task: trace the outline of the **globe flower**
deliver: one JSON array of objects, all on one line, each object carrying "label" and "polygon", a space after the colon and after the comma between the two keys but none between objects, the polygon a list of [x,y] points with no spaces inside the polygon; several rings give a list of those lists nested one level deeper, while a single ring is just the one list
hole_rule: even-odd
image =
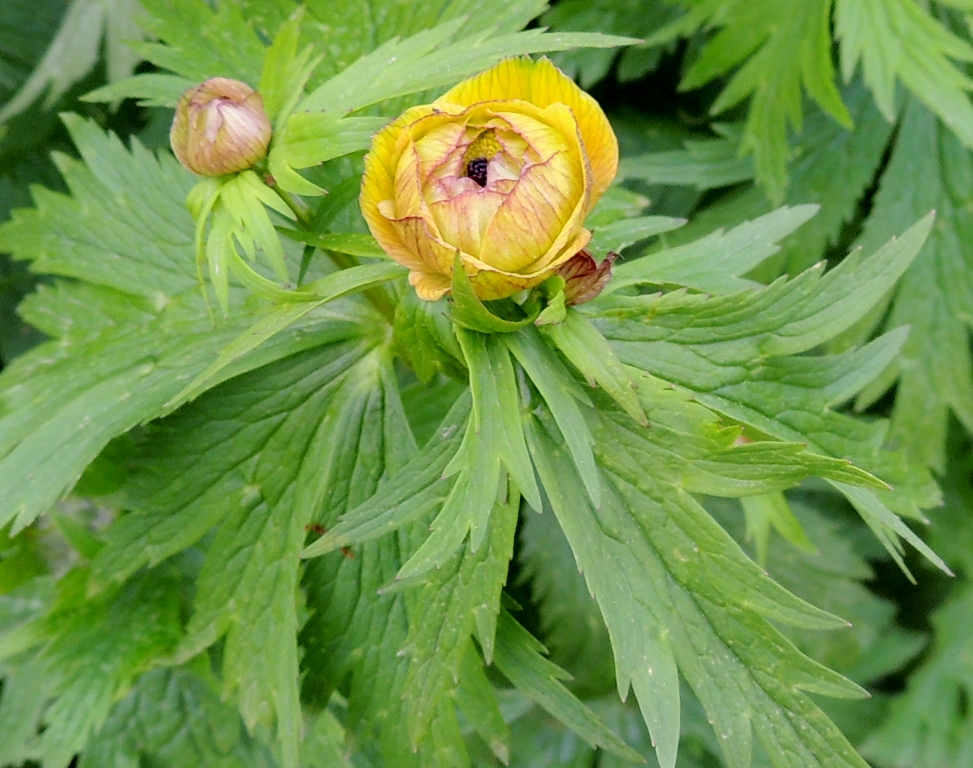
[{"label": "globe flower", "polygon": [[615,176],[618,159],[617,141],[600,106],[546,59],[509,59],[451,89],[434,103],[410,109],[375,135],[365,162],[360,203],[371,232],[389,256],[410,269],[410,281],[420,298],[435,301],[450,290],[454,259],[457,252],[478,297],[484,300],[504,298],[542,282],[588,244],[591,234],[582,226],[585,218]]},{"label": "globe flower", "polygon": [[213,78],[185,92],[179,100],[170,134],[170,144],[178,160],[188,169],[202,176],[218,176],[245,170],[264,157],[271,137],[271,125],[264,110],[261,96],[244,83],[226,78]]}]

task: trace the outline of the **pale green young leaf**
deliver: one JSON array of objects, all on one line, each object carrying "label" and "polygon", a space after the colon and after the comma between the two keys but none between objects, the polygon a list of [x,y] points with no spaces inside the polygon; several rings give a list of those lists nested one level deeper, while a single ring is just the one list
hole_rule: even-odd
[{"label": "pale green young leaf", "polygon": [[137,98],[139,106],[152,107],[175,107],[180,97],[185,92],[199,83],[186,77],[157,73],[144,73],[107,85],[84,94],[80,100],[90,102],[113,102],[126,98]]},{"label": "pale green young leaf", "polygon": [[541,501],[523,435],[523,415],[515,373],[508,351],[499,338],[469,331],[457,330],[456,335],[468,364],[477,436],[484,443],[496,441],[487,451],[496,453],[520,492],[534,509],[540,509]]},{"label": "pale green young leaf", "polygon": [[507,612],[502,610],[498,626],[495,663],[500,671],[522,692],[591,745],[635,763],[644,762],[643,758],[610,730],[597,716],[567,690],[561,681],[570,676],[542,655],[545,651],[544,647]]}]

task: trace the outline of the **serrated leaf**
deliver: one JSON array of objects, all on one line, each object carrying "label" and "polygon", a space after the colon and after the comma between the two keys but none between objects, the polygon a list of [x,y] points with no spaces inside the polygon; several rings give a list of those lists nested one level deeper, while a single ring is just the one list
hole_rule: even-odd
[{"label": "serrated leaf", "polygon": [[203,765],[213,768],[268,768],[273,762],[268,750],[247,735],[239,715],[233,707],[221,701],[210,676],[182,668],[154,670],[141,678],[133,691],[115,706],[102,728],[86,747],[79,761],[80,768],[93,768],[138,766],[142,760],[162,761],[171,768],[196,768]]},{"label": "serrated leaf", "polygon": [[730,293],[753,286],[752,282],[741,277],[779,250],[778,241],[808,221],[818,210],[817,206],[803,205],[794,207],[784,207],[752,221],[738,225],[728,232],[718,230],[692,243],[659,251],[619,265],[613,269],[613,278],[606,291],[611,292],[630,285],[645,283],[684,285],[702,291],[718,294]]},{"label": "serrated leaf", "polygon": [[518,333],[506,336],[504,340],[508,347],[531,380],[550,409],[576,467],[584,479],[585,489],[596,507],[600,502],[600,481],[594,462],[592,448],[594,441],[577,402],[591,403],[586,394],[578,386],[569,372],[543,340],[536,329],[528,327]]},{"label": "serrated leaf", "polygon": [[636,385],[608,343],[583,315],[573,310],[568,310],[565,319],[562,323],[542,327],[542,331],[568,359],[586,378],[591,386],[600,385],[631,417],[644,426],[650,425],[635,392]]},{"label": "serrated leaf", "polygon": [[[332,460],[335,430],[342,426],[342,414],[358,388],[367,391],[377,375],[376,355],[366,356],[367,348],[340,348],[304,354],[231,382],[219,393],[175,417],[198,420],[196,439],[210,447],[222,443],[219,464],[211,457],[188,480],[190,498],[199,498],[210,491],[214,479],[233,484],[236,476],[243,476],[242,497],[224,495],[208,502],[217,506],[218,524],[197,582],[192,615],[177,655],[183,659],[195,655],[225,634],[222,674],[224,696],[237,693],[241,713],[249,728],[275,720],[284,765],[297,766],[301,715],[298,693],[297,609],[296,596],[305,529],[326,494],[327,473],[320,470]],[[226,416],[220,419],[218,402],[233,420],[247,413],[253,427],[246,436],[226,431]],[[274,654],[263,653],[268,646],[277,649]],[[187,516],[178,506],[177,515]]]},{"label": "serrated leaf", "polygon": [[[864,408],[897,381],[897,394],[892,412],[891,438],[906,448],[912,458],[941,471],[945,465],[945,445],[949,412],[955,414],[968,432],[973,430],[973,371],[968,342],[970,319],[973,315],[973,282],[970,278],[973,255],[966,243],[973,220],[964,201],[973,188],[973,166],[969,151],[937,123],[932,114],[914,101],[909,101],[888,168],[883,177],[872,214],[865,224],[863,243],[867,248],[886,238],[897,222],[919,210],[936,209],[938,220],[920,254],[896,288],[886,327],[911,326],[910,333],[900,355],[874,384],[863,392],[857,405]],[[869,325],[856,329],[855,336],[871,330]]]},{"label": "serrated leaf", "polygon": [[125,586],[96,600],[83,600],[87,574],[80,569],[72,572],[58,584],[58,599],[49,615],[39,620],[45,645],[36,658],[48,679],[45,686],[51,699],[42,718],[46,727],[31,745],[29,754],[51,767],[65,768],[106,719],[115,700],[126,693],[136,675],[156,664],[174,648],[180,631],[178,580],[170,569],[158,569],[144,573]]},{"label": "serrated leaf", "polygon": [[539,30],[491,36],[480,33],[459,39],[454,38],[463,26],[463,19],[458,19],[419,33],[403,40],[391,40],[349,66],[339,74],[317,88],[300,103],[298,110],[312,112],[350,112],[389,99],[450,84],[488,68],[504,57],[581,47],[613,47],[635,43],[636,39],[589,33],[545,33]]},{"label": "serrated leaf", "polygon": [[560,681],[568,675],[541,655],[546,649],[505,610],[500,613],[495,660],[498,669],[522,692],[571,729],[592,746],[600,747],[613,754],[635,763],[645,762],[643,758],[610,730],[605,724],[566,689]]},{"label": "serrated leaf", "polygon": [[[621,453],[615,452],[601,509],[578,509],[579,480],[543,426],[528,432],[534,458],[554,509],[601,608],[614,643],[620,690],[624,692],[633,683],[662,766],[674,766],[679,729],[678,689],[675,661],[707,708],[730,766],[750,765],[750,718],[770,748],[793,755],[797,765],[864,765],[833,725],[798,690],[802,688],[831,695],[858,695],[858,688],[802,656],[755,612],[731,613],[729,606],[741,599],[752,609],[762,589],[776,594],[764,605],[773,613],[784,598],[806,615],[809,607],[774,586],[737,548],[709,516],[683,493],[667,491],[635,464],[620,470]],[[740,580],[727,575],[706,575],[691,563],[705,561],[716,569],[742,567],[752,575]],[[724,555],[703,554],[719,540]],[[756,671],[768,663],[777,671],[766,676]],[[720,661],[704,668],[699,658],[714,658]],[[720,598],[702,595],[709,588],[723,593]]]},{"label": "serrated leaf", "polygon": [[719,29],[686,73],[680,87],[686,90],[697,88],[717,77],[738,68],[711,108],[714,114],[729,109],[749,97],[750,101],[740,152],[753,153],[757,180],[773,202],[780,203],[787,188],[788,128],[801,129],[804,92],[841,124],[850,127],[851,119],[836,86],[831,55],[830,19],[832,0],[790,0],[783,4],[777,0],[745,1],[699,0],[683,18],[677,20],[649,39],[649,44],[711,25]]},{"label": "serrated leaf", "polygon": [[305,558],[317,557],[341,547],[369,541],[383,536],[437,508],[446,497],[453,483],[452,479],[443,477],[444,471],[459,449],[465,434],[471,405],[469,397],[460,397],[434,436],[419,453],[400,470],[390,482],[380,488],[376,494],[349,510],[319,539],[304,549],[301,556]]},{"label": "serrated leaf", "polygon": [[453,694],[456,701],[468,721],[499,760],[507,766],[510,761],[510,730],[499,708],[495,689],[485,673],[482,659],[474,648],[467,648],[463,656],[459,677],[459,683]]},{"label": "serrated leaf", "polygon": [[845,81],[850,80],[860,61],[864,72],[864,79],[874,95],[876,103],[889,122],[896,120],[897,111],[894,101],[895,82],[899,80],[946,124],[966,146],[973,146],[973,108],[967,95],[973,83],[954,61],[973,62],[973,46],[950,31],[921,4],[910,0],[852,2],[837,0],[834,13],[836,34],[841,43],[841,64]]},{"label": "serrated leaf", "polygon": [[413,745],[420,744],[430,726],[442,699],[449,696],[457,684],[464,654],[475,653],[469,643],[474,629],[488,659],[493,656],[501,589],[506,580],[508,565],[512,555],[519,504],[511,497],[493,508],[484,545],[475,551],[465,547],[451,558],[439,569],[428,573],[409,610],[410,630],[405,651],[410,661],[405,686],[410,738]]},{"label": "serrated leaf", "polygon": [[[258,347],[314,310],[340,297],[356,293],[404,274],[400,267],[387,263],[364,265],[337,272],[310,283],[298,290],[308,295],[308,301],[275,307],[262,318],[227,345],[220,353],[217,359],[200,374],[165,406],[165,413],[170,412],[212,387],[219,374],[227,367]],[[340,335],[340,328],[335,328]]]}]

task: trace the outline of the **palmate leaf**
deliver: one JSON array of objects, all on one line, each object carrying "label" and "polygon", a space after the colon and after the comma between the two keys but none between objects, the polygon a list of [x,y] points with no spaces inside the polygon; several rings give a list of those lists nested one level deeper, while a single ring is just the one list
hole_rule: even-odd
[{"label": "palmate leaf", "polygon": [[973,62],[973,48],[968,41],[957,36],[933,16],[928,8],[914,0],[872,0],[860,1],[836,0],[834,17],[837,36],[841,44],[841,65],[845,80],[849,81],[861,61],[865,81],[873,93],[877,106],[889,122],[896,120],[895,87],[898,80],[943,121],[967,147],[973,146],[973,109],[966,92],[973,88],[973,83],[956,62]]},{"label": "palmate leaf", "polygon": [[379,369],[367,343],[347,342],[309,351],[235,379],[151,430],[126,493],[130,511],[105,532],[108,545],[92,563],[100,579],[122,578],[145,561],[169,556],[216,529],[196,584],[193,613],[176,655],[183,660],[197,654],[225,635],[222,674],[224,696],[236,693],[247,727],[276,720],[283,765],[296,766],[301,714],[298,692],[297,605],[295,597],[300,576],[300,555],[308,524],[327,492],[328,465],[335,462],[333,433],[344,425],[344,412],[359,391],[370,392]]},{"label": "palmate leaf", "polygon": [[138,766],[144,759],[171,768],[195,768],[204,765],[214,768],[270,768],[276,764],[268,749],[247,734],[237,711],[219,698],[215,681],[206,670],[176,669],[154,670],[141,678],[133,690],[115,706],[100,731],[87,746],[79,762],[80,768],[93,768]]},{"label": "palmate leaf", "polygon": [[[707,707],[731,767],[750,765],[750,718],[764,739],[796,758],[792,765],[864,765],[825,717],[797,691],[801,686],[833,695],[856,695],[856,688],[801,656],[759,614],[812,626],[835,626],[837,622],[788,594],[764,576],[685,492],[665,484],[633,462],[626,467],[617,464],[624,453],[618,450],[600,460],[614,465],[604,477],[605,495],[600,510],[589,505],[549,425],[533,422],[528,434],[533,457],[558,519],[603,613],[612,638],[620,693],[633,685],[663,768],[674,766],[679,732],[679,695],[676,663]],[[700,659],[713,659],[704,670]]]},{"label": "palmate leaf", "polygon": [[750,97],[750,101],[740,151],[753,153],[757,180],[774,202],[781,202],[787,186],[788,128],[801,129],[804,92],[841,124],[851,127],[851,119],[836,86],[831,54],[830,20],[832,0],[761,0],[757,3],[746,0],[685,0],[687,13],[649,38],[648,44],[663,42],[678,36],[685,36],[711,25],[718,30],[686,72],[680,87],[686,90],[697,88],[717,77],[739,67],[711,108],[715,115]]},{"label": "palmate leaf", "polygon": [[[969,349],[970,320],[973,316],[973,282],[970,278],[973,254],[968,243],[973,218],[964,202],[973,189],[973,163],[967,150],[929,111],[911,99],[906,108],[887,172],[883,175],[875,206],[865,225],[862,245],[869,249],[889,235],[896,224],[920,210],[937,209],[938,222],[920,254],[895,290],[887,326],[911,325],[910,334],[901,354],[861,396],[858,405],[867,406],[897,381],[897,394],[892,413],[890,436],[907,450],[912,458],[943,472],[945,465],[945,445],[950,412],[955,415],[968,431],[973,431],[973,369]],[[869,318],[855,331],[854,338],[869,333],[876,319]]]},{"label": "palmate leaf", "polygon": [[[7,707],[15,707],[22,719],[13,732],[28,738],[19,750],[9,741],[2,745],[3,751],[16,759],[33,758],[52,768],[65,768],[93,734],[104,723],[114,702],[128,691],[135,677],[171,653],[179,639],[179,581],[174,569],[163,568],[144,573],[122,587],[92,599],[85,600],[87,571],[77,567],[58,582],[56,595],[39,615],[0,635],[0,657],[29,650],[31,656],[18,656],[11,688],[5,687],[0,709],[0,719],[11,715]],[[27,688],[18,691],[22,675]],[[34,733],[38,725],[45,726],[42,732]]]},{"label": "palmate leaf", "polygon": [[946,603],[933,614],[932,621],[935,631],[935,640],[929,655],[910,677],[906,691],[891,704],[887,718],[869,737],[863,746],[863,752],[872,759],[892,768],[936,768],[940,766],[961,765],[973,757],[973,731],[966,702],[973,691],[973,680],[967,660],[971,651],[971,638],[968,627],[970,613],[973,608],[973,590],[967,582],[957,586]]},{"label": "palmate leaf", "polygon": [[[4,372],[0,385],[5,408],[0,421],[0,524],[15,518],[15,528],[22,528],[69,490],[83,470],[111,438],[157,415],[229,345],[266,312],[258,307],[241,310],[242,290],[232,287],[234,311],[227,323],[214,327],[200,298],[193,265],[192,220],[183,203],[191,178],[174,160],[154,157],[135,142],[130,153],[114,138],[74,116],[65,119],[87,165],[61,157],[59,163],[72,197],[35,189],[37,209],[18,211],[0,229],[0,246],[29,261],[34,271],[83,281],[57,283],[30,296],[20,310],[29,322],[62,342],[44,345]],[[313,310],[253,353],[237,358],[237,353],[251,350],[237,346],[227,364],[205,386],[323,342],[375,332],[369,312],[347,304],[344,311]],[[57,409],[42,403],[57,402]]]},{"label": "palmate leaf", "polygon": [[[793,156],[788,168],[789,184],[785,201],[795,207],[809,203],[820,205],[820,212],[797,230],[780,241],[780,255],[768,260],[751,276],[769,281],[785,271],[794,274],[809,267],[826,256],[828,248],[835,245],[844,227],[857,216],[859,202],[873,181],[882,161],[893,127],[876,108],[871,95],[858,79],[841,91],[855,125],[855,130],[847,131],[819,108],[810,109],[802,131],[792,141]],[[733,156],[737,143],[732,134],[728,138],[711,140],[724,148],[713,155],[702,155],[691,148],[673,154],[663,153],[623,158],[619,169],[629,178],[674,185],[699,184],[707,178],[716,187],[726,183],[728,157]],[[692,222],[666,238],[670,246],[694,241],[720,227],[736,227],[740,221],[754,219],[772,211],[773,207],[760,188],[750,186],[727,192],[711,204],[693,214]],[[724,292],[714,279],[708,291]],[[667,163],[674,170],[671,176],[666,173]]]},{"label": "palmate leaf", "polygon": [[[873,373],[895,354],[889,339],[862,350],[858,361],[848,358],[790,359],[777,356],[801,352],[844,330],[876,303],[912,262],[930,227],[929,217],[867,259],[852,257],[824,276],[815,268],[790,281],[781,280],[753,294],[745,309],[731,297],[714,298],[673,293],[658,297],[605,299],[605,304],[615,301],[614,308],[603,311],[614,319],[595,322],[610,340],[622,361],[694,392],[701,403],[778,439],[805,442],[816,452],[847,459],[903,487],[894,495],[839,486],[898,558],[894,543],[899,535],[905,537],[937,565],[946,567],[885,505],[893,504],[898,512],[921,518],[918,507],[936,503],[936,494],[927,475],[906,470],[901,458],[880,451],[884,435],[881,425],[866,426],[829,410],[827,391],[839,402],[865,383],[860,374],[848,379],[857,363]],[[653,314],[651,325],[639,320],[648,310]],[[804,384],[795,373],[811,374]],[[808,385],[819,388],[810,393],[803,388]]]}]

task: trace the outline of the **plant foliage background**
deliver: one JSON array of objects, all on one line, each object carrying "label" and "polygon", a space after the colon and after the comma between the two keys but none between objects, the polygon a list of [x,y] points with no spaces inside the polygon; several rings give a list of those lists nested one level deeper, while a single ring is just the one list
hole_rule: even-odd
[{"label": "plant foliage background", "polygon": [[[969,101],[973,3],[963,0],[576,0],[484,4],[451,0],[307,0],[297,27],[294,0],[6,0],[0,10],[0,361],[0,764],[47,766],[612,766],[640,760],[666,767],[863,765],[853,747],[878,768],[952,768],[973,764],[973,616],[971,499],[973,384],[968,329],[973,313],[973,108]],[[401,279],[379,288],[399,302],[394,326],[360,296],[327,300],[395,276],[378,266],[356,203],[367,130],[505,56],[545,52],[601,101],[623,145],[620,179],[590,220],[597,250],[623,250],[610,290],[560,324],[494,335],[452,330],[439,310],[418,303]],[[231,76],[257,85],[271,44],[296,31],[319,59],[306,86],[333,115],[322,140],[342,146],[322,165],[297,169],[330,194],[314,200],[313,227],[288,234],[320,249],[309,274],[332,292],[304,305],[274,305],[230,284],[228,318],[213,320],[199,291],[187,194],[194,181],[167,152],[172,95],[209,76]],[[353,285],[319,255],[343,248],[374,270]],[[574,32],[635,36],[633,46]],[[301,245],[286,251],[296,274]]]}]

